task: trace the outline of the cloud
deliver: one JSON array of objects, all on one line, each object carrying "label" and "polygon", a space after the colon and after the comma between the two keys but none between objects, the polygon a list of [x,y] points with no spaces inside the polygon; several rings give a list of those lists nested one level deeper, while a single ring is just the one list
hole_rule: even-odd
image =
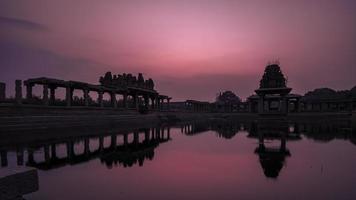
[{"label": "cloud", "polygon": [[27,20],[22,19],[12,18],[0,16],[0,28],[1,26],[5,26],[12,27],[22,29],[34,31],[48,31],[49,29],[47,26],[42,24]]}]

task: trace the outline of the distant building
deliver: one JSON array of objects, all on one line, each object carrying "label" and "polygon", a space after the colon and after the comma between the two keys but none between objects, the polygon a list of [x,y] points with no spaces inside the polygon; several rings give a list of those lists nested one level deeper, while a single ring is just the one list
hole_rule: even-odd
[{"label": "distant building", "polygon": [[220,92],[216,99],[215,103],[215,107],[216,111],[221,112],[236,112],[240,110],[241,100],[236,94],[231,91],[225,91],[222,93]]}]

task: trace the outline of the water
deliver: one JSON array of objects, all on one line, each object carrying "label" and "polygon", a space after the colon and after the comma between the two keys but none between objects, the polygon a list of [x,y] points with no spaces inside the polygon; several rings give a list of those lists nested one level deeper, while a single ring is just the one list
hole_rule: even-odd
[{"label": "water", "polygon": [[356,141],[355,124],[347,120],[310,121],[306,120],[297,122],[291,121],[260,120],[244,121],[213,120],[202,122],[191,122],[168,126],[145,128],[130,132],[121,132],[103,137],[92,135],[88,137],[58,138],[46,141],[34,140],[25,144],[9,144],[0,148],[7,151],[7,163],[0,170],[10,169],[22,164],[16,152],[23,152],[24,165],[37,168],[39,176],[39,190],[23,197],[28,200],[41,199],[61,200],[66,199],[171,199],[312,199],[356,199]]}]

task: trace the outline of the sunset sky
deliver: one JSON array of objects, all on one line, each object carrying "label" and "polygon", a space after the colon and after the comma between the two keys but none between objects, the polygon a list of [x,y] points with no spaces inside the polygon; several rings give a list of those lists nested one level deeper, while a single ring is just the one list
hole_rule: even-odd
[{"label": "sunset sky", "polygon": [[110,70],[114,73],[135,73],[142,72],[144,76],[154,78],[157,90],[170,96],[175,100],[195,99],[212,101],[218,91],[231,90],[241,97],[246,99],[257,87],[267,61],[279,59],[283,71],[288,78],[288,85],[294,88],[292,92],[303,94],[309,90],[321,87],[330,87],[334,89],[349,89],[356,85],[356,0],[282,0],[278,1],[252,0],[241,1],[203,0],[168,0],[164,1],[148,0],[137,1],[133,0],[120,1],[64,0],[53,1],[45,0],[1,0],[0,5],[0,81],[10,84],[8,90],[12,90],[15,79],[24,79],[44,76],[68,80],[76,80],[97,83],[99,76]]}]

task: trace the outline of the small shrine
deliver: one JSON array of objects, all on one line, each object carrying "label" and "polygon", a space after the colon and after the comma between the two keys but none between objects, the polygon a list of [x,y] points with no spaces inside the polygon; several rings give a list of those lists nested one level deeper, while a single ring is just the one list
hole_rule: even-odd
[{"label": "small shrine", "polygon": [[255,90],[256,94],[259,96],[258,109],[258,114],[287,114],[288,108],[288,100],[286,96],[291,92],[292,88],[287,87],[286,83],[286,79],[283,74],[278,63],[270,64],[266,66],[262,79],[260,81],[260,85],[259,89]]}]

